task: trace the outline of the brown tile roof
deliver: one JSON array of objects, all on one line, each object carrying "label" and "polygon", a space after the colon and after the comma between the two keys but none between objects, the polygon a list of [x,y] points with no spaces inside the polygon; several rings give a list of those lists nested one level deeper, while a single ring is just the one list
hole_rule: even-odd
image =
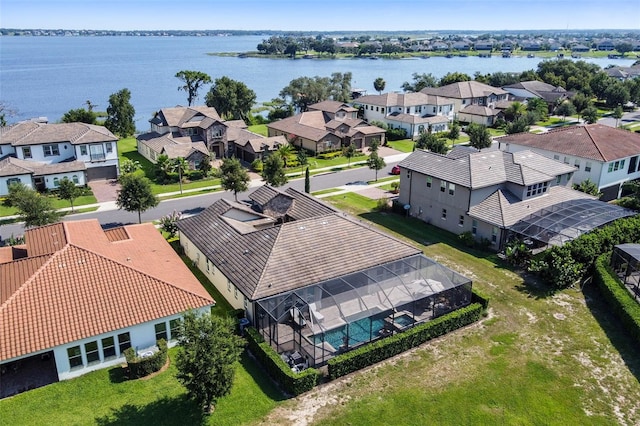
[{"label": "brown tile roof", "polygon": [[164,108],[159,111],[157,117],[161,126],[180,127],[191,120],[195,117],[201,117],[198,121],[208,118],[212,120],[211,123],[216,120],[220,121],[221,119],[214,107],[200,106],[185,107],[179,106],[171,108]]},{"label": "brown tile roof", "polygon": [[602,162],[608,162],[640,154],[640,134],[599,124],[594,124],[583,126],[569,126],[539,134],[523,133],[505,136],[500,139],[501,143],[509,143],[590,159]]},{"label": "brown tile roof", "polygon": [[0,133],[0,144],[5,144],[9,143],[13,146],[34,145],[52,143],[58,143],[85,144],[97,142],[117,142],[118,138],[103,126],[93,125],[82,123],[67,123],[45,124],[30,122],[23,122],[10,126]]},{"label": "brown tile roof", "polygon": [[276,149],[280,145],[284,145],[288,144],[287,139],[282,135],[277,136],[269,137],[266,138],[264,137],[255,138],[247,140],[244,144],[245,148],[249,144],[253,152],[256,153],[264,151],[263,147],[266,146],[268,151],[272,151]]},{"label": "brown tile roof", "polygon": [[356,104],[366,104],[387,107],[408,107],[426,105],[445,105],[452,104],[452,101],[443,97],[420,92],[400,93],[392,92],[378,95],[368,95],[357,98],[354,102]]},{"label": "brown tile roof", "polygon": [[53,163],[49,164],[33,161],[23,160],[11,157],[8,157],[0,161],[0,176],[12,176],[26,174],[32,174],[35,176],[41,176],[86,170],[86,164],[81,161],[66,161],[58,163]]},{"label": "brown tile roof", "polygon": [[504,95],[509,94],[505,90],[475,81],[468,81],[464,82],[459,82],[440,87],[431,87],[422,89],[420,93],[428,94],[450,98],[460,99],[477,98],[481,98],[493,95]]},{"label": "brown tile roof", "polygon": [[125,227],[130,239],[112,241],[116,231],[103,232],[96,219],[62,223],[29,230],[25,235],[29,254],[28,258],[0,265],[0,276],[5,276],[4,268],[9,268],[13,280],[0,280],[0,287],[10,293],[0,304],[0,360],[5,360],[176,314],[192,308],[197,308],[214,304],[213,300],[152,224],[133,225]]},{"label": "brown tile roof", "polygon": [[24,174],[33,174],[33,162],[31,162],[11,157],[6,157],[0,161],[0,176],[12,176]]},{"label": "brown tile roof", "polygon": [[347,112],[356,112],[359,110],[352,107],[345,103],[331,100],[326,100],[308,106],[308,110],[313,111],[322,111],[331,113],[335,113],[334,114],[340,110],[344,110]]},{"label": "brown tile roof", "polygon": [[267,124],[267,127],[275,130],[294,135],[317,142],[322,140],[329,132],[325,127],[325,120],[324,113],[320,111],[309,111]]},{"label": "brown tile roof", "polygon": [[[201,250],[221,271],[230,280],[250,299],[254,300],[304,286],[419,253],[417,249],[411,246],[333,210],[322,203],[317,203],[313,209],[314,198],[288,189],[287,194],[294,197],[294,212],[298,207],[297,220],[247,233],[240,232],[223,219],[235,205],[227,200],[219,200],[201,213],[178,222],[180,232]],[[273,191],[263,190],[255,197],[268,200]]]}]

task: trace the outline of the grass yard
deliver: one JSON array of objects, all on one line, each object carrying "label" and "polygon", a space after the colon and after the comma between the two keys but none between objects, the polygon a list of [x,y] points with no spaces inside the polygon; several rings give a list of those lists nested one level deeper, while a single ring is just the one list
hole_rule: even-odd
[{"label": "grass yard", "polygon": [[387,141],[387,145],[392,148],[398,151],[405,152],[412,152],[414,148],[415,142],[411,139],[402,139],[404,140],[391,141]]},{"label": "grass yard", "polygon": [[268,135],[268,130],[266,124],[261,124],[257,125],[254,125],[248,126],[247,130],[248,130],[254,133],[267,137]]},{"label": "grass yard", "polygon": [[479,323],[440,338],[391,361],[334,382],[328,394],[320,387],[276,409],[268,418],[271,423],[287,424],[286,417],[306,412],[303,404],[315,401],[331,401],[315,412],[314,425],[368,425],[411,424],[450,425],[454,424],[561,425],[573,424],[590,425],[640,424],[640,355],[593,285],[587,285],[583,291],[572,288],[556,293],[530,276],[517,274],[493,254],[466,248],[459,243],[457,236],[417,220],[389,213],[369,212],[375,202],[355,193],[324,198],[335,205],[389,230],[397,236],[421,247],[426,255],[473,279],[473,286],[491,298],[489,315]]}]

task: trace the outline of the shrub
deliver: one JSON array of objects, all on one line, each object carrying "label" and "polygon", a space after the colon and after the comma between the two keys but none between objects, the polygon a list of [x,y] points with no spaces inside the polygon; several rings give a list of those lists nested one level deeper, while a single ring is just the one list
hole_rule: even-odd
[{"label": "shrub", "polygon": [[443,335],[477,321],[484,310],[481,304],[473,303],[468,306],[414,327],[401,333],[381,339],[369,344],[337,356],[328,361],[329,379],[337,378],[392,357],[432,339]]},{"label": "shrub", "polygon": [[471,231],[466,231],[458,235],[458,239],[467,247],[472,248],[476,244],[476,240],[474,236]]},{"label": "shrub", "polygon": [[248,341],[248,347],[251,352],[263,366],[269,375],[288,393],[294,395],[298,395],[312,389],[318,382],[320,376],[320,372],[313,368],[309,368],[299,373],[293,372],[290,367],[273,349],[262,337],[256,329],[248,326],[245,330],[245,335]]},{"label": "shrub", "polygon": [[634,300],[625,286],[620,280],[610,266],[611,253],[607,253],[599,256],[595,264],[594,280],[606,300],[612,308],[614,312],[621,320],[627,330],[638,343],[640,343],[640,305]]},{"label": "shrub", "polygon": [[381,198],[376,201],[376,205],[375,210],[381,212],[385,212],[389,210],[390,208],[390,204],[389,199],[385,197],[386,198]]},{"label": "shrub", "polygon": [[150,356],[142,358],[137,356],[135,350],[131,347],[124,351],[127,362],[128,373],[129,379],[135,379],[146,376],[161,369],[165,365],[167,358],[167,345],[166,340],[162,339],[156,342],[159,349],[159,351]]},{"label": "shrub", "polygon": [[333,151],[331,152],[327,152],[319,153],[317,156],[317,158],[322,159],[331,159],[342,155],[342,151]]},{"label": "shrub", "polygon": [[190,170],[187,175],[189,180],[193,181],[198,180],[200,180],[204,178],[205,174],[202,170]]},{"label": "shrub", "polygon": [[251,167],[253,170],[254,171],[258,173],[262,173],[264,165],[261,159],[256,159],[251,163]]},{"label": "shrub", "polygon": [[407,133],[405,129],[401,128],[388,128],[386,131],[386,140],[391,141],[401,140],[407,138]]}]

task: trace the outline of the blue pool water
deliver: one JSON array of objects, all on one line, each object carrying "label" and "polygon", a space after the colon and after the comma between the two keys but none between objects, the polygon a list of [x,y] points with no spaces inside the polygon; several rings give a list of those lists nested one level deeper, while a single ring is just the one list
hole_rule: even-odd
[{"label": "blue pool water", "polygon": [[[349,345],[352,346],[370,341],[372,337],[377,337],[384,324],[383,319],[364,318],[349,324]],[[322,335],[318,335],[314,336],[314,343],[319,344],[324,340],[328,343],[336,349],[343,345],[343,339],[347,332],[347,327],[341,327],[343,328],[327,331],[329,332],[324,333],[324,339]]]},{"label": "blue pool water", "polygon": [[405,314],[397,317],[393,321],[403,327],[410,325],[414,323],[414,320],[409,316]]}]

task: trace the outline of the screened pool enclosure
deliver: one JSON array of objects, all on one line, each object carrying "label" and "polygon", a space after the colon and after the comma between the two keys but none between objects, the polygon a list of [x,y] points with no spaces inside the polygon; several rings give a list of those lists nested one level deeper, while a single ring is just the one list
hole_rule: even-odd
[{"label": "screened pool enclosure", "polygon": [[337,354],[379,338],[387,336],[470,304],[472,283],[469,279],[420,254],[398,260],[257,301],[256,306],[256,325],[265,339],[279,354],[297,352],[303,356],[310,366],[319,366]]}]

